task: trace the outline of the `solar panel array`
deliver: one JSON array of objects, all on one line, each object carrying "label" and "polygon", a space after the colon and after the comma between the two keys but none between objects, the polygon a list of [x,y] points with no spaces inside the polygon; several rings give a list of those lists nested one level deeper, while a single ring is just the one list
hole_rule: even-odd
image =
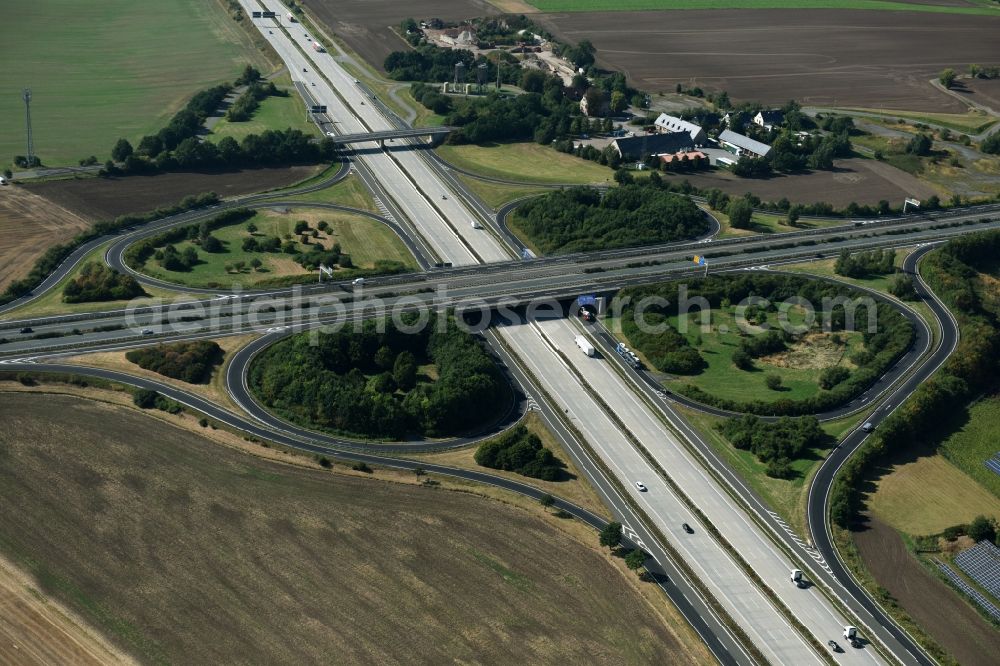
[{"label": "solar panel array", "polygon": [[980,586],[988,592],[996,599],[1000,599],[1000,548],[987,541],[980,541],[975,545],[956,556],[954,561],[956,565]]},{"label": "solar panel array", "polygon": [[935,559],[935,563],[954,585],[979,605],[996,620],[1000,622],[1000,609],[990,601],[981,593],[968,584],[959,574],[954,571],[947,565],[939,560]]},{"label": "solar panel array", "polygon": [[1000,452],[997,452],[992,458],[985,461],[985,464],[989,469],[998,474],[1000,474]]}]

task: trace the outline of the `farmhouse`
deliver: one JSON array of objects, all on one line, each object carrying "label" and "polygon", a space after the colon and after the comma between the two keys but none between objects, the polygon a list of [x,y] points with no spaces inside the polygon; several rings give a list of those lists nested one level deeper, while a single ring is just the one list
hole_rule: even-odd
[{"label": "farmhouse", "polygon": [[661,113],[654,123],[658,132],[676,132],[683,131],[689,133],[695,145],[702,145],[706,138],[706,134],[703,128],[698,125],[664,113]]},{"label": "farmhouse", "polygon": [[641,160],[652,155],[672,154],[694,147],[694,143],[689,133],[684,131],[619,138],[611,143],[623,160]]},{"label": "farmhouse", "polygon": [[768,145],[763,143],[729,130],[725,130],[719,135],[719,140],[723,147],[739,156],[758,157],[765,157],[772,148]]},{"label": "farmhouse", "polygon": [[784,112],[780,110],[762,110],[757,113],[753,120],[755,124],[769,131],[776,127],[780,126],[784,121]]}]

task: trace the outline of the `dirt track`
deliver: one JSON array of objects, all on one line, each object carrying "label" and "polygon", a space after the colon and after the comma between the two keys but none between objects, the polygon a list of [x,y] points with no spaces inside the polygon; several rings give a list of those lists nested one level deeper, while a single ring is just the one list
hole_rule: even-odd
[{"label": "dirt track", "polygon": [[176,204],[185,196],[211,191],[225,197],[279,188],[306,179],[320,169],[314,166],[286,167],[254,169],[223,173],[172,173],[149,176],[132,176],[121,178],[89,178],[57,180],[27,185],[26,188],[82,216],[96,221],[110,219],[122,214],[148,211],[158,207]]},{"label": "dirt track", "polygon": [[1000,633],[979,616],[977,612],[946,585],[926,571],[907,551],[899,535],[890,527],[871,517],[868,529],[854,533],[854,540],[865,564],[873,574],[878,583],[884,587],[912,617],[964,666],[988,666],[996,663],[996,655],[1000,653]]},{"label": "dirt track", "polygon": [[18,186],[5,186],[0,189],[0,291],[15,279],[23,278],[40,255],[52,245],[64,242],[89,226],[89,222],[84,218]]},{"label": "dirt track", "polygon": [[603,66],[627,72],[634,85],[652,92],[671,90],[679,82],[728,91],[732,99],[782,103],[793,97],[803,104],[876,107],[937,111],[962,111],[959,101],[934,90],[927,81],[948,65],[963,71],[968,63],[997,61],[998,53],[996,35],[1000,33],[1000,18],[899,12],[814,10],[702,10],[696,11],[584,13],[539,15],[535,18],[565,41],[591,40],[598,49],[598,60]]},{"label": "dirt track", "polygon": [[794,203],[806,203],[827,202],[839,208],[853,202],[875,205],[881,198],[897,204],[906,196],[925,198],[937,193],[909,174],[883,163],[859,158],[836,161],[837,171],[817,171],[800,175],[777,176],[766,179],[750,179],[740,178],[723,169],[704,174],[696,173],[665,176],[670,182],[679,182],[685,179],[698,188],[717,188],[730,194],[741,195],[749,191],[765,201],[778,201],[784,196]]}]

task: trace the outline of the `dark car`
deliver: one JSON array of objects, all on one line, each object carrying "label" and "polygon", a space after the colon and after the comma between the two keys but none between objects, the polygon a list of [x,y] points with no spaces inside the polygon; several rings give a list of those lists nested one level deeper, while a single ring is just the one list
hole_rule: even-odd
[{"label": "dark car", "polygon": [[23,334],[33,333],[33,328],[29,327],[22,327],[19,332]]},{"label": "dark car", "polygon": [[682,527],[685,532],[689,534],[693,534],[695,532],[694,531],[689,524],[683,522]]},{"label": "dark car", "polygon": [[842,652],[842,650],[836,641],[831,640],[827,642],[829,647],[834,653],[838,653]]}]

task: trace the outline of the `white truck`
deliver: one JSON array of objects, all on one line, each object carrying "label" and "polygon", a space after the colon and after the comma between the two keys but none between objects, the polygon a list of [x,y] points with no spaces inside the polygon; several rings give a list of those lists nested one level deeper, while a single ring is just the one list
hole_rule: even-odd
[{"label": "white truck", "polygon": [[295,17],[292,13],[288,13],[286,14],[287,20],[291,23],[297,23],[297,19]]},{"label": "white truck", "polygon": [[575,337],[576,345],[589,357],[593,357],[596,351],[594,347],[587,338],[581,335]]}]

